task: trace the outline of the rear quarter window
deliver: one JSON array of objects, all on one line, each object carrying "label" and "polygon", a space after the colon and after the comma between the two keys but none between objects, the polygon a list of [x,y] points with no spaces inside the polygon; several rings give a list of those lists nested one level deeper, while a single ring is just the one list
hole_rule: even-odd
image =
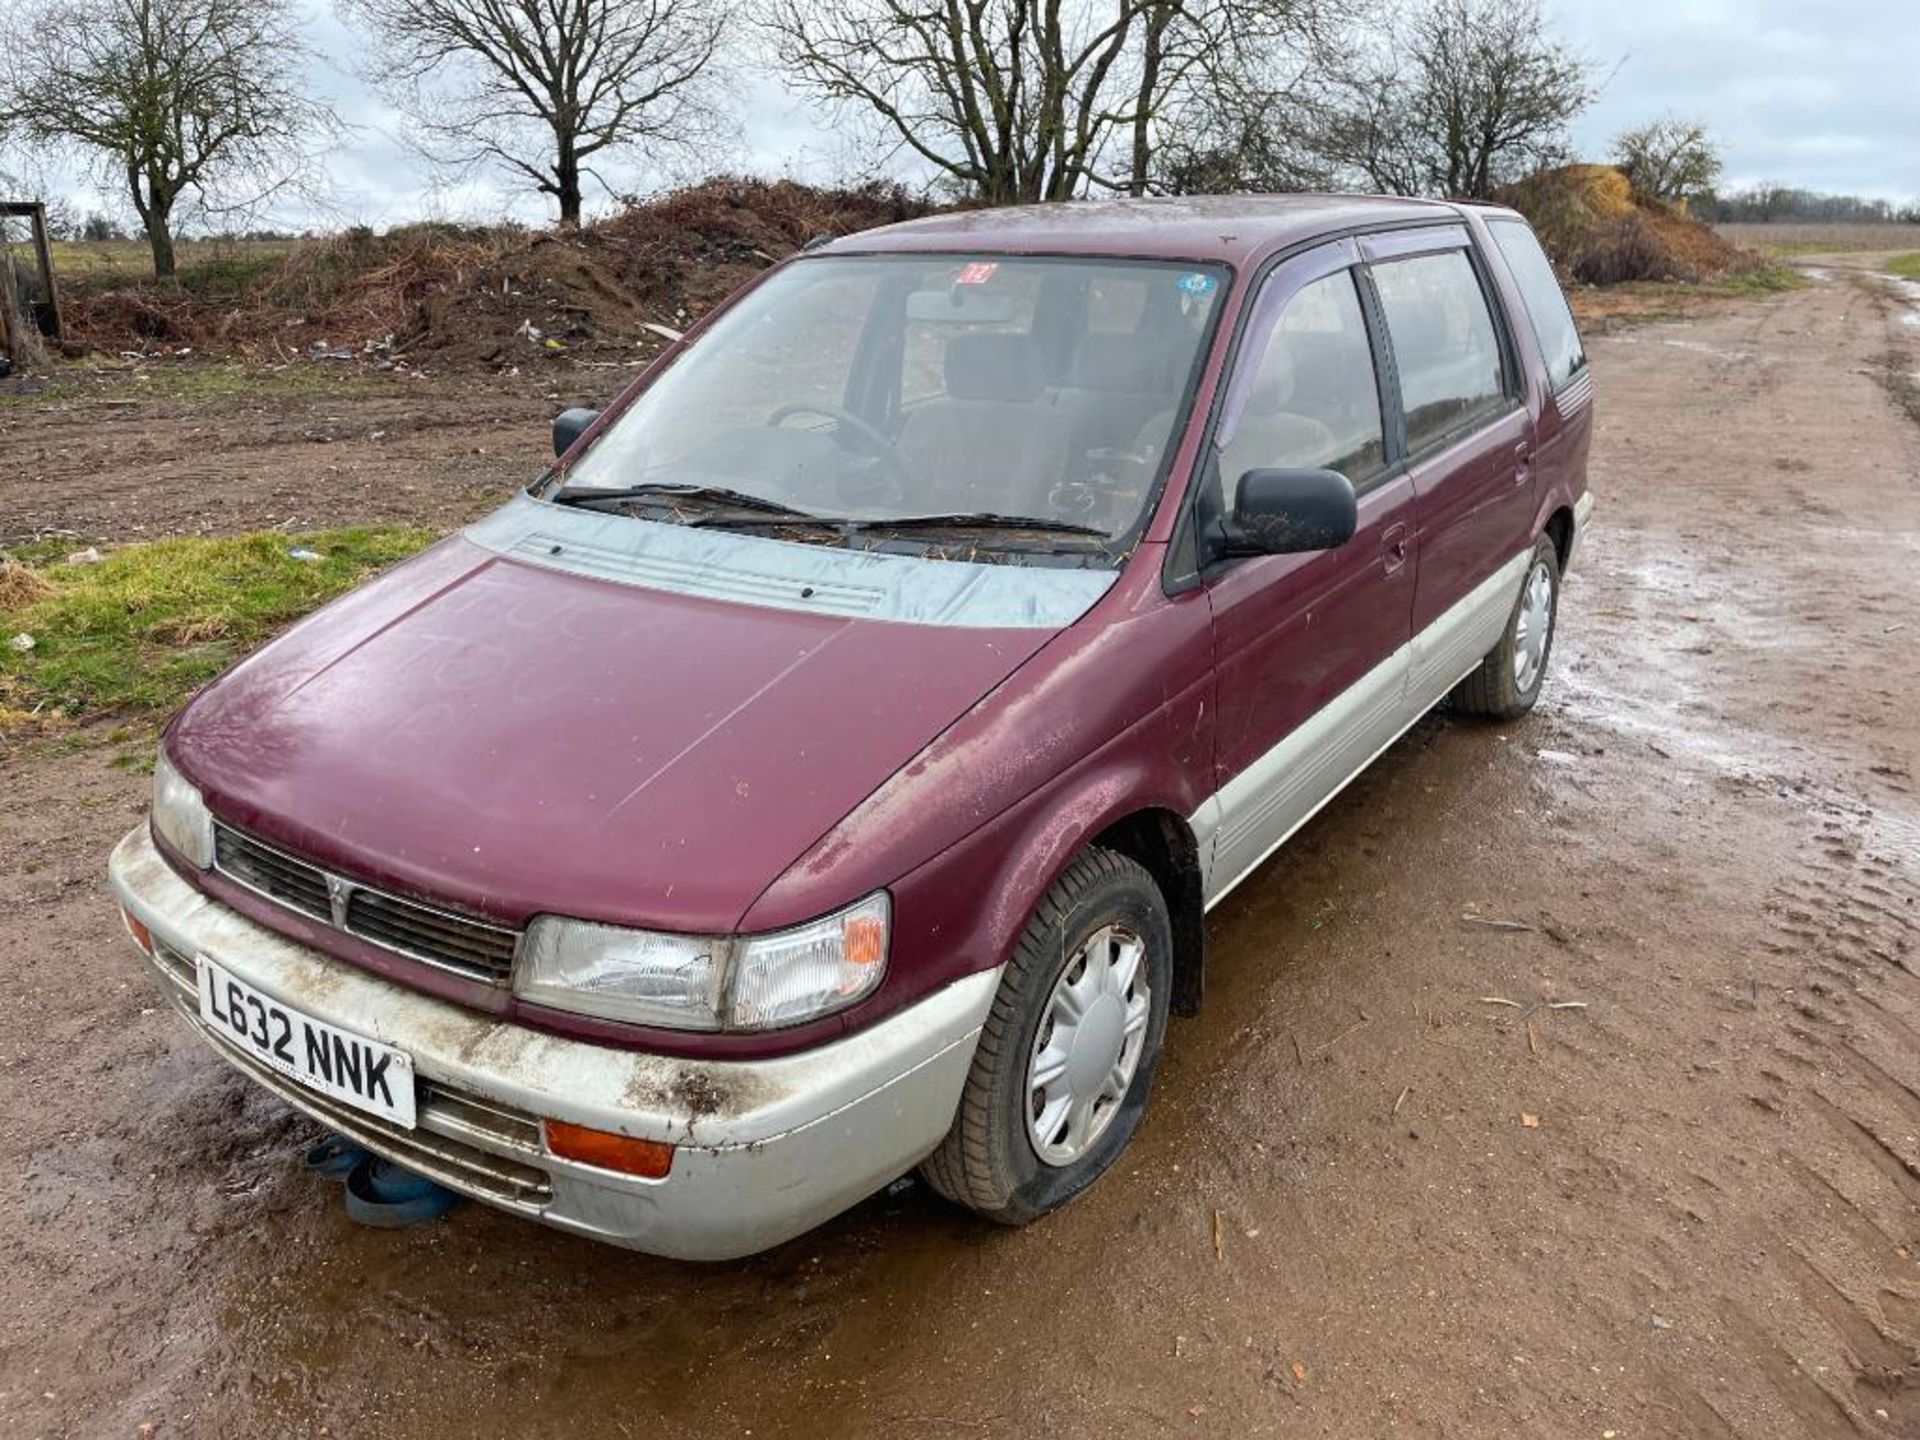
[{"label": "rear quarter window", "polygon": [[1552,388],[1559,389],[1587,363],[1571,310],[1548,259],[1528,225],[1515,220],[1492,219],[1487,225],[1519,288],[1530,325],[1540,347]]},{"label": "rear quarter window", "polygon": [[1498,334],[1477,275],[1465,252],[1456,249],[1377,264],[1372,272],[1394,353],[1404,409],[1408,450],[1415,454],[1505,409],[1509,404],[1505,365]]}]

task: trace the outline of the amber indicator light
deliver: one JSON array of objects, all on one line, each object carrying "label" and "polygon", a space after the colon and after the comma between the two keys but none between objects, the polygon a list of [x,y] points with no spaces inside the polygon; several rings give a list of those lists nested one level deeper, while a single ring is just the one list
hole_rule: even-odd
[{"label": "amber indicator light", "polygon": [[548,1118],[545,1122],[547,1151],[557,1157],[647,1179],[663,1179],[670,1173],[675,1147],[666,1143],[634,1138]]}]

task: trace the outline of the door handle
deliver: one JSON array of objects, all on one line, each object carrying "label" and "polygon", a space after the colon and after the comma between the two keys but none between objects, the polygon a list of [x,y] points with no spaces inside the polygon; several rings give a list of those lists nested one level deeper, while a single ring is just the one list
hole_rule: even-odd
[{"label": "door handle", "polygon": [[1513,455],[1515,464],[1514,481],[1516,487],[1527,484],[1531,477],[1531,448],[1529,442],[1521,441],[1514,448]]},{"label": "door handle", "polygon": [[1384,573],[1391,574],[1403,567],[1409,558],[1410,549],[1406,524],[1397,523],[1383,532],[1382,539]]}]

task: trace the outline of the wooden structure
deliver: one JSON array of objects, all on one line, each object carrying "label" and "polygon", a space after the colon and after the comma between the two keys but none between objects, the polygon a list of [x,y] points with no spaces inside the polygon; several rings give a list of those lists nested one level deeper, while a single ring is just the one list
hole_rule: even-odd
[{"label": "wooden structure", "polygon": [[42,354],[42,338],[60,340],[62,327],[43,203],[0,201],[0,239],[4,239],[4,221],[23,218],[28,222],[34,265],[28,276],[31,286],[21,284],[21,267],[16,263],[14,244],[9,240],[0,247],[0,350],[19,368],[25,368]]}]

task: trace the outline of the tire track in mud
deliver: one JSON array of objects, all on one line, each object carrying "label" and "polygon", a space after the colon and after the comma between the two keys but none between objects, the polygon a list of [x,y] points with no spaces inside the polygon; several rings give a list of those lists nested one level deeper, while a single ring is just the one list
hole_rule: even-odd
[{"label": "tire track in mud", "polygon": [[[1725,1297],[1718,1311],[1732,1341],[1809,1434],[1913,1435],[1920,1432],[1920,1150],[1920,979],[1915,953],[1917,901],[1915,829],[1904,821],[1847,797],[1829,796],[1813,801],[1813,824],[1763,906],[1770,936],[1761,943],[1779,979],[1780,1033],[1767,1047],[1793,1074],[1762,1066],[1757,1104],[1784,1117],[1787,1141],[1775,1163],[1828,1224],[1805,1226],[1799,1213],[1777,1214],[1756,1239],[1767,1258],[1766,1275],[1784,1283],[1771,1304]],[[1829,1361],[1836,1356],[1845,1364],[1844,1384]]]}]

